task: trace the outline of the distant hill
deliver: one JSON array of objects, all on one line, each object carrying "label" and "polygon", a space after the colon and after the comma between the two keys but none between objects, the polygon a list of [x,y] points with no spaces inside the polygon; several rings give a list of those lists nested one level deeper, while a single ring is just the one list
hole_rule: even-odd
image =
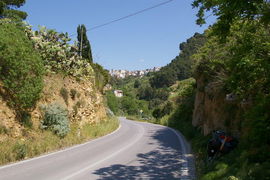
[{"label": "distant hill", "polygon": [[155,73],[154,74],[150,81],[151,86],[157,88],[168,87],[172,85],[178,80],[182,80],[191,77],[192,73],[192,67],[193,61],[191,60],[191,56],[197,52],[200,47],[202,47],[206,40],[205,35],[199,33],[195,33],[194,35],[185,42],[181,43],[179,47],[180,51],[179,55],[174,58],[169,64],[161,68],[159,72]]}]

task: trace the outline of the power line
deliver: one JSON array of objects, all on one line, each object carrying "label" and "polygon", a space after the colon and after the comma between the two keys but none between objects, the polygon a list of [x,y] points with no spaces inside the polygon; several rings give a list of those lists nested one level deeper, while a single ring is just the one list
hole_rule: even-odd
[{"label": "power line", "polygon": [[[108,22],[95,26],[89,29],[86,30],[88,31],[92,31],[92,30],[100,28],[111,24],[117,22],[137,15],[153,9],[169,3],[175,0],[169,0],[164,2],[163,2],[155,5],[151,7],[138,11],[122,17]],[[73,34],[69,36],[73,36],[76,34]]]},{"label": "power line", "polygon": [[141,10],[131,14],[125,16],[117,19],[115,20],[110,21],[100,25],[94,26],[93,28],[87,29],[90,31],[104,26],[120,21],[128,18],[142,13],[158,7],[169,3],[175,0],[170,0],[165,2],[164,2],[148,8]]}]

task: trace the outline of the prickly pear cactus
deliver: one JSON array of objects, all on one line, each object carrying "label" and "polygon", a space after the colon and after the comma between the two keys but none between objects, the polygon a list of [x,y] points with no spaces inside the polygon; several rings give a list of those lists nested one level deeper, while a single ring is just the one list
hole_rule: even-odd
[{"label": "prickly pear cactus", "polygon": [[44,26],[40,27],[38,31],[32,31],[31,26],[25,26],[27,27],[26,31],[28,35],[34,42],[34,46],[39,52],[44,62],[44,64],[48,73],[52,73],[63,72],[78,78],[85,78],[89,79],[94,77],[94,71],[90,63],[80,57],[77,52],[77,46],[69,44],[70,39],[67,33],[59,33],[52,29],[48,29]]}]

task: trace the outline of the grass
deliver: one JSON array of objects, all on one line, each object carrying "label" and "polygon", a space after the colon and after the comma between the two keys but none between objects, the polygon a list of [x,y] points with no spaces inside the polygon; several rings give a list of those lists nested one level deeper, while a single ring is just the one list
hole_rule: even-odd
[{"label": "grass", "polygon": [[58,150],[78,144],[83,143],[95,138],[103,136],[112,132],[117,129],[119,125],[119,121],[116,117],[112,117],[95,124],[87,124],[80,128],[78,124],[71,124],[71,130],[67,136],[63,138],[58,137],[53,133],[49,131],[44,131],[40,130],[36,132],[27,131],[24,138],[18,139],[8,138],[0,144],[0,165],[6,164],[20,160],[30,158]]}]

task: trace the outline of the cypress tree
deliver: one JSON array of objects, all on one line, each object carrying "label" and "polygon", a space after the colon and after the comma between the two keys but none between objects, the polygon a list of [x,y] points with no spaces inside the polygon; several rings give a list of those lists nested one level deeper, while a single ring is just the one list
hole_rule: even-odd
[{"label": "cypress tree", "polygon": [[82,24],[77,27],[77,34],[78,46],[79,52],[78,52],[81,57],[88,60],[92,63],[93,62],[91,48],[89,40],[88,40],[86,32],[87,32],[85,25]]},{"label": "cypress tree", "polygon": [[0,18],[9,18],[22,19],[22,20],[26,19],[28,13],[21,11],[15,9],[18,8],[25,4],[25,0],[0,0]]}]

